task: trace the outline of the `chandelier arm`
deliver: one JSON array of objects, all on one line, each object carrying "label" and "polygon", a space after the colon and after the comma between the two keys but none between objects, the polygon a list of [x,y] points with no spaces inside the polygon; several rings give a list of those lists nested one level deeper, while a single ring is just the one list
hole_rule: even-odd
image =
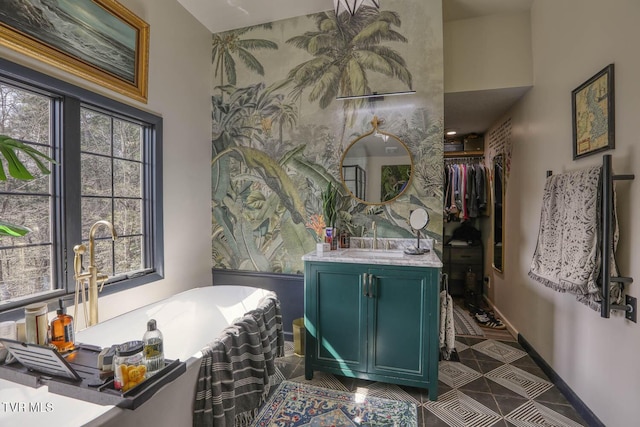
[{"label": "chandelier arm", "polygon": [[368,3],[373,7],[380,9],[380,0],[334,0],[334,11],[337,17],[340,13],[341,7],[345,9],[351,16],[354,16],[358,9],[362,6]]}]

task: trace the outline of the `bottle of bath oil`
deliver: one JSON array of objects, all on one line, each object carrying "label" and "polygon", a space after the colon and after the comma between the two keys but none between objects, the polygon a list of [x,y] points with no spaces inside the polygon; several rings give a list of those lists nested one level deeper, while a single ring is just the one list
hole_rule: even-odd
[{"label": "bottle of bath oil", "polygon": [[164,368],[163,337],[162,333],[157,328],[155,319],[150,319],[147,324],[147,330],[143,336],[144,350],[144,355],[146,367],[146,378],[148,378],[155,374]]},{"label": "bottle of bath oil", "polygon": [[73,317],[64,313],[63,304],[62,299],[59,299],[59,307],[57,310],[57,317],[52,320],[51,325],[51,343],[55,345],[59,352],[65,352],[73,350],[75,345],[74,342],[74,330]]}]

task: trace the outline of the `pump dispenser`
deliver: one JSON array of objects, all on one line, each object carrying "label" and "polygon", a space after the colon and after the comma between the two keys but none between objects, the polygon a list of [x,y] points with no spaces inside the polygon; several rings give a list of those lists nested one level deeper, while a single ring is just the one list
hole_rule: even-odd
[{"label": "pump dispenser", "polygon": [[164,368],[163,337],[162,333],[157,328],[155,319],[150,319],[147,324],[147,330],[143,336],[144,350],[144,355],[146,367],[146,378],[150,377]]},{"label": "pump dispenser", "polygon": [[57,310],[57,317],[52,320],[51,325],[51,343],[55,345],[59,352],[65,352],[73,350],[75,346],[74,341],[74,330],[73,317],[64,313],[63,304],[63,300],[59,298],[59,307]]}]

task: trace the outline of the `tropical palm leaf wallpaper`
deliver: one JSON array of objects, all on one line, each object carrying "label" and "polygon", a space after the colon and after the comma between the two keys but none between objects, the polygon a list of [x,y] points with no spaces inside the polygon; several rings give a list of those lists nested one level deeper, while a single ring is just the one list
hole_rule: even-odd
[{"label": "tropical palm leaf wallpaper", "polygon": [[[386,0],[381,10],[364,6],[352,17],[345,12],[337,16],[331,11],[220,33],[213,35],[212,56],[214,89],[212,99],[212,255],[215,268],[298,274],[303,272],[302,255],[314,250],[323,221],[321,192],[331,183],[339,189],[338,226],[356,236],[370,236],[372,222],[376,220],[379,237],[413,237],[408,221],[410,210],[424,206],[432,218],[426,234],[442,242],[443,104],[442,12],[439,0],[413,2]],[[383,119],[380,129],[396,135],[408,146],[413,158],[412,182],[409,189],[390,204],[370,205],[356,202],[340,181],[340,158],[350,142],[370,130],[373,116]],[[415,89],[416,95],[390,97],[377,102],[366,99],[336,100],[338,96],[393,92]]]}]

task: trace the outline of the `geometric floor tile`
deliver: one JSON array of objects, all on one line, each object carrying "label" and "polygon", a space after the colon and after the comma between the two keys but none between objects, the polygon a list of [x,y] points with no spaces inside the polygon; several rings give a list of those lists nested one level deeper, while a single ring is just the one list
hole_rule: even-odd
[{"label": "geometric floor tile", "polygon": [[458,353],[459,353],[469,348],[470,347],[461,342],[456,340],[455,343],[455,348]]},{"label": "geometric floor tile", "polygon": [[274,373],[269,379],[270,386],[273,387],[278,385],[282,382],[286,380],[286,378],[283,373],[282,373],[278,367],[275,367],[275,371]]},{"label": "geometric floor tile", "polygon": [[508,414],[503,418],[517,427],[536,427],[540,426],[551,427],[582,427],[582,425],[562,415],[539,403],[532,401],[528,401]]},{"label": "geometric floor tile", "polygon": [[516,367],[511,365],[503,365],[485,374],[484,376],[528,399],[533,399],[553,387],[553,384],[545,380]]},{"label": "geometric floor tile", "polygon": [[[397,385],[379,382],[372,383],[366,387],[366,395],[376,397],[393,400],[405,401],[409,401],[419,406],[421,405],[421,401],[412,396]],[[353,392],[356,393],[363,393],[360,389]]]},{"label": "geometric floor tile", "polygon": [[486,340],[472,346],[472,348],[503,363],[510,363],[527,355],[527,353],[503,343],[493,340]]},{"label": "geometric floor tile", "polygon": [[314,386],[321,387],[333,390],[343,391],[347,392],[349,391],[343,383],[339,381],[336,377],[331,374],[318,371],[314,371],[313,378],[312,380],[306,380],[304,375],[299,377],[290,379],[290,381],[313,385]]},{"label": "geometric floor tile", "polygon": [[439,396],[437,401],[429,401],[424,403],[424,407],[450,426],[455,427],[490,427],[503,418],[500,415],[458,390],[452,390]]},{"label": "geometric floor tile", "polygon": [[284,349],[285,355],[289,355],[294,353],[294,343],[290,341],[285,341],[284,345]]},{"label": "geometric floor tile", "polygon": [[451,360],[440,360],[439,368],[440,393],[436,402],[429,400],[428,391],[423,389],[335,376],[321,371],[314,371],[314,378],[310,382],[304,379],[304,358],[292,357],[293,345],[286,347],[287,356],[279,360],[275,383],[280,382],[283,376],[289,380],[352,393],[368,394],[373,398],[383,398],[408,402],[417,405],[419,427],[445,426],[464,427],[579,427],[581,418],[579,414],[553,385],[532,359],[518,348],[504,344],[510,337],[497,335],[500,331],[484,331],[495,335],[487,337],[456,337],[455,347],[458,353],[462,353],[462,363]]},{"label": "geometric floor tile", "polygon": [[458,388],[479,378],[482,377],[482,374],[466,366],[461,363],[441,361],[439,364],[439,375],[438,379],[447,385],[453,388]]}]

